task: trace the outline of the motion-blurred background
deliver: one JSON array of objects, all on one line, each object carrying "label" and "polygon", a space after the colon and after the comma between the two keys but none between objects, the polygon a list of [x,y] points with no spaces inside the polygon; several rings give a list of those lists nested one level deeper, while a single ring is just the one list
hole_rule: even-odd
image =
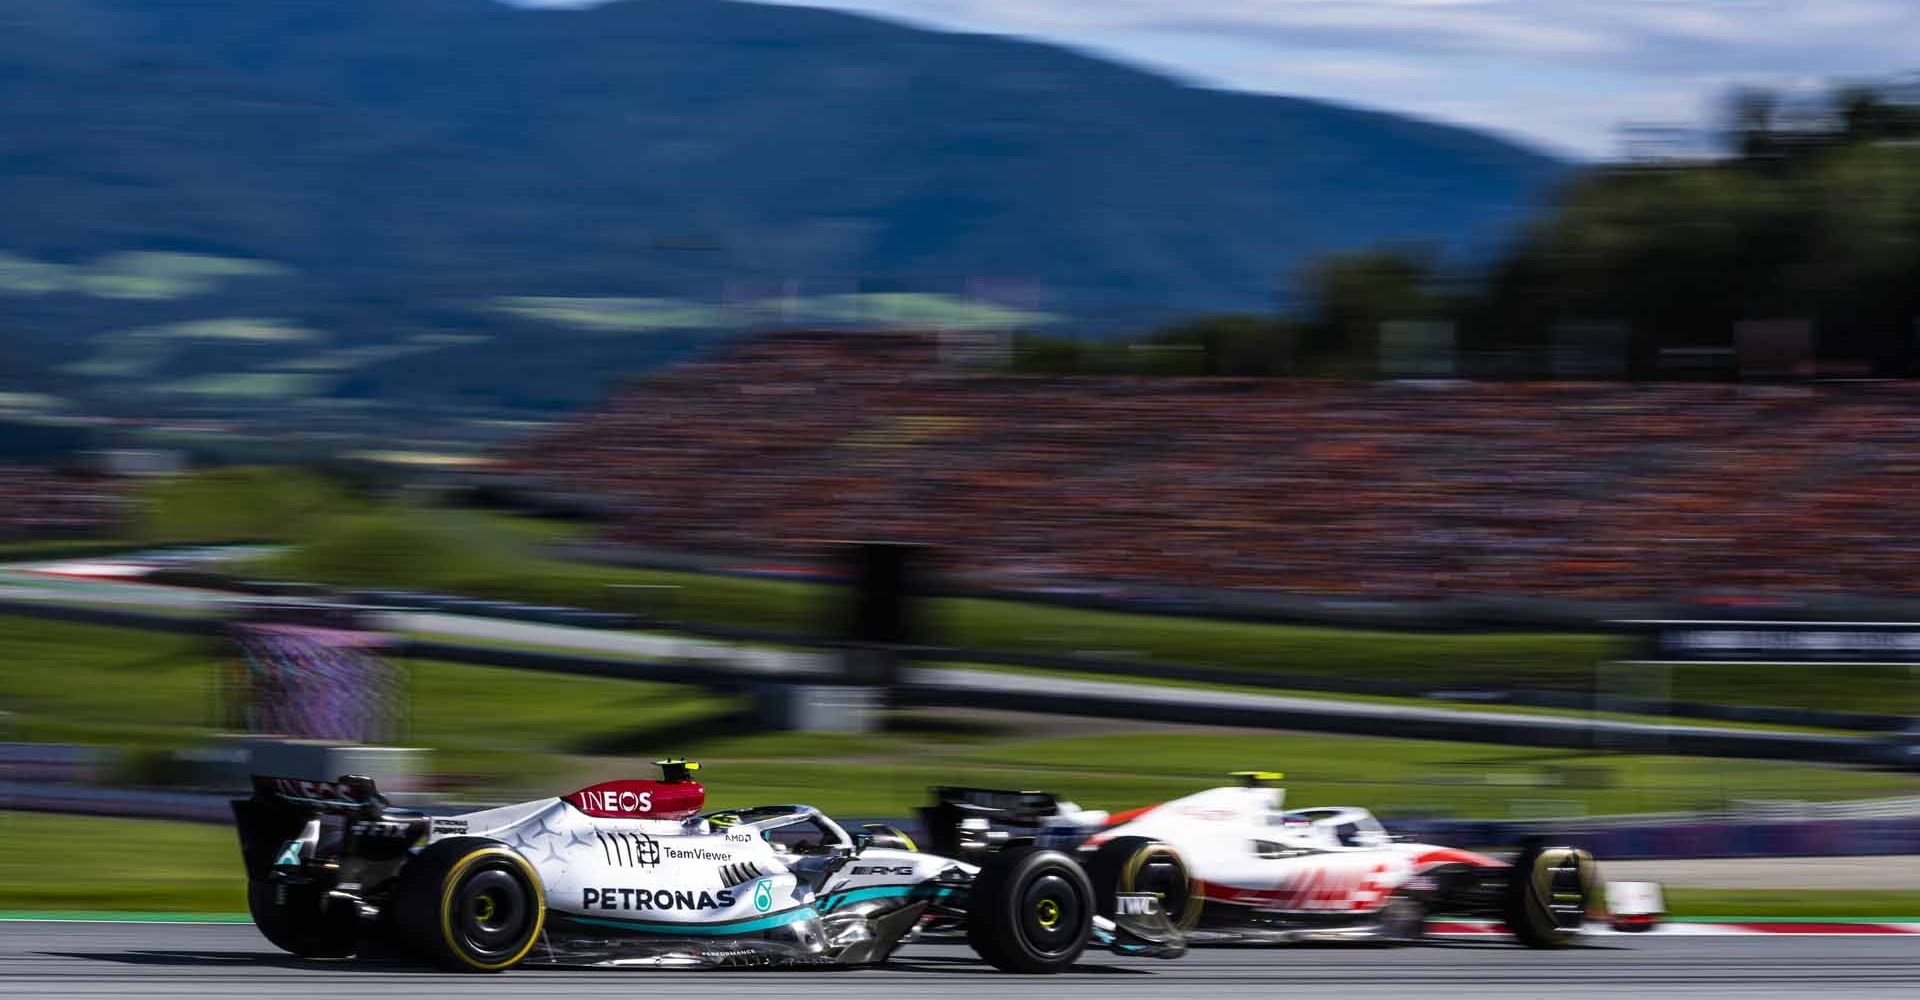
[{"label": "motion-blurred background", "polygon": [[1068,4],[848,3],[863,13],[703,0],[509,6],[487,0],[8,0],[0,5],[0,338],[0,911],[240,911],[243,888],[222,797],[250,767],[362,768],[424,805],[498,803],[640,774],[663,753],[700,757],[715,806],[802,800],[851,818],[904,818],[935,782],[1044,789],[1116,810],[1199,789],[1240,768],[1284,769],[1292,805],[1357,804],[1447,842],[1498,847],[1547,829],[1652,867],[1678,914],[1920,915],[1916,868],[1826,862],[1787,877],[1737,858],[1920,854],[1920,507],[1920,92],[1897,44],[1920,29],[1907,4],[1862,2],[1817,19],[1790,4],[1256,4],[1202,15],[1146,0],[1073,16]]}]

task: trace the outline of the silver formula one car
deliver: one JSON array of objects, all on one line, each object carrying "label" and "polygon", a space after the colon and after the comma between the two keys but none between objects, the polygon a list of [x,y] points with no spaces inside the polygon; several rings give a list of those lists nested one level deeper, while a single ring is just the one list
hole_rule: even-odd
[{"label": "silver formula one car", "polygon": [[1521,944],[1545,949],[1569,943],[1580,930],[1597,888],[1595,863],[1587,852],[1576,847],[1532,845],[1510,859],[1396,838],[1366,809],[1351,807],[1284,808],[1284,790],[1271,786],[1278,774],[1241,771],[1242,785],[1216,788],[1115,815],[1082,809],[1045,793],[963,788],[936,788],[934,805],[922,811],[931,849],[974,860],[988,859],[1004,845],[1030,844],[1071,853],[1086,867],[1097,892],[1146,891],[1161,899],[1168,918],[1194,943],[1256,944],[1311,940],[1413,941],[1432,917],[1498,921]]},{"label": "silver formula one car", "polygon": [[597,966],[865,965],[882,962],[923,928],[961,929],[980,957],[1001,970],[1030,973],[1064,970],[1091,944],[1121,953],[1170,958],[1184,953],[1185,943],[1150,892],[1098,896],[1084,869],[1064,853],[1033,846],[999,853],[977,865],[921,852],[900,831],[876,826],[852,834],[811,806],[782,805],[700,814],[706,798],[690,761],[663,761],[664,780],[614,780],[563,796],[440,818],[391,806],[368,779],[348,776],[330,782],[256,776],[253,797],[233,801],[249,882],[249,907],[262,934],[284,950],[306,957],[344,957],[383,946],[459,971],[498,972],[526,962]]}]

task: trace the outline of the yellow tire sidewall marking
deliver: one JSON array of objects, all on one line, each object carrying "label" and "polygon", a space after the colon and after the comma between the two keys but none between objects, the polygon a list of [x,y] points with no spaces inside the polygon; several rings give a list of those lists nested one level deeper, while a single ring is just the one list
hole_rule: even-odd
[{"label": "yellow tire sidewall marking", "polygon": [[1592,874],[1597,870],[1590,853],[1578,848],[1561,848],[1545,850],[1537,857],[1533,871],[1529,875],[1533,891],[1530,901],[1551,926],[1557,926],[1552,909],[1553,897],[1552,882],[1554,870],[1572,864],[1578,870],[1583,893],[1590,890]]},{"label": "yellow tire sidewall marking", "polygon": [[[1187,876],[1185,907],[1176,927],[1182,931],[1191,930],[1198,922],[1203,901],[1194,888],[1194,881],[1183,857],[1169,845],[1157,844],[1145,845],[1131,856],[1122,870],[1120,881],[1120,890],[1134,893],[1138,874],[1150,857],[1158,852],[1163,852],[1180,862],[1181,869]],[[1161,901],[1165,913],[1165,900]]]},{"label": "yellow tire sidewall marking", "polygon": [[[529,952],[542,933],[545,913],[544,891],[537,873],[525,858],[503,847],[484,847],[476,850],[461,858],[445,875],[439,910],[444,940],[452,953],[464,963],[479,971],[498,971],[516,964]],[[483,963],[474,960],[460,943],[452,928],[453,896],[467,870],[484,859],[497,856],[507,858],[522,870],[533,890],[534,926],[524,946],[508,959],[497,963]]]}]

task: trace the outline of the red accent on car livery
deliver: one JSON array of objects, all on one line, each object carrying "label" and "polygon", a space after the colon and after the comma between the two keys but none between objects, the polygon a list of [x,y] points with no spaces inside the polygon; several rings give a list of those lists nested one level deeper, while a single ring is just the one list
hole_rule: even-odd
[{"label": "red accent on car livery", "polygon": [[636,818],[674,820],[684,819],[698,813],[705,802],[704,787],[695,781],[667,782],[647,780],[615,780],[594,785],[565,796],[564,800],[587,815],[609,818]]},{"label": "red accent on car livery", "polygon": [[1158,808],[1160,804],[1155,804],[1135,808],[1111,815],[1106,822],[1105,826],[1110,828],[1131,822]]},{"label": "red accent on car livery", "polygon": [[1481,936],[1504,935],[1511,933],[1503,923],[1496,921],[1438,921],[1428,920],[1425,926],[1426,933],[1431,935],[1452,936]]},{"label": "red accent on car livery", "polygon": [[1209,882],[1201,883],[1200,890],[1205,900],[1251,907],[1262,910],[1363,912],[1378,909],[1386,903],[1391,893],[1389,866],[1380,863],[1365,870],[1306,869],[1269,888],[1254,888]]},{"label": "red accent on car livery", "polygon": [[1413,864],[1415,870],[1421,870],[1434,865],[1458,863],[1484,868],[1501,868],[1509,866],[1507,862],[1469,851],[1453,848],[1439,847],[1425,851],[1415,858]]}]

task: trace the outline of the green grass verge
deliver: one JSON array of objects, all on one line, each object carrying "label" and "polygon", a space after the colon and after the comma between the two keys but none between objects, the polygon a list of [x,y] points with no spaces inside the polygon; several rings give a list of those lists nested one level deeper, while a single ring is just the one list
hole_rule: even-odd
[{"label": "green grass verge", "polygon": [[994,743],[954,755],[961,761],[1021,767],[1034,787],[1047,787],[1101,808],[1151,801],[1220,783],[1219,776],[1235,769],[1270,768],[1284,771],[1290,805],[1358,804],[1391,813],[1492,817],[1626,813],[1717,808],[1735,800],[1852,798],[1894,794],[1920,782],[1902,775],[1768,762],[1538,750],[1473,744],[1316,734],[1213,732],[1162,735],[1108,735]]},{"label": "green grass verge", "polygon": [[[231,649],[213,639],[5,616],[0,621],[0,691],[8,740],[105,744],[125,750],[118,777],[136,781],[153,777],[160,752],[199,744],[220,728],[220,670],[234,661]],[[692,689],[668,685],[404,660],[410,687],[409,740],[435,749],[438,766],[455,775],[483,775],[514,788],[560,770],[560,754],[619,747],[619,737],[637,726],[668,727],[734,709],[733,702]]]},{"label": "green grass verge", "polygon": [[1131,659],[1424,684],[1439,689],[1480,686],[1602,692],[1622,696],[1729,704],[1751,704],[1876,713],[1920,712],[1920,673],[1905,667],[1774,668],[1762,671],[1749,666],[1712,664],[1671,667],[1627,665],[1615,661],[1630,655],[1627,641],[1613,636],[1582,634],[1438,634],[1364,631],[1082,611],[996,601],[963,599],[935,602],[936,620],[944,636],[955,645],[1055,653],[1099,652]]},{"label": "green grass verge", "polygon": [[202,471],[154,480],[135,493],[135,514],[110,537],[74,539],[28,539],[0,543],[0,561],[34,561],[123,552],[147,546],[211,544],[258,541],[291,541],[315,530],[321,520],[369,508],[321,476],[293,469],[257,467],[238,467]]},{"label": "green grass verge", "polygon": [[0,910],[58,910],[242,912],[247,908],[237,840],[229,827],[206,824],[0,812]]},{"label": "green grass verge", "polygon": [[1234,668],[1456,684],[1495,682],[1525,686],[1566,678],[1573,671],[1589,673],[1592,665],[1619,653],[1617,641],[1607,636],[1572,634],[1438,634],[1367,631],[1102,612],[979,599],[935,601],[937,626],[960,645],[1007,649],[1009,639],[1025,650],[1050,653],[1081,653],[1091,650],[1138,660],[1193,663]]},{"label": "green grass verge", "polygon": [[[619,610],[660,610],[689,620],[821,634],[833,631],[839,623],[837,590],[820,584],[605,566],[545,557],[539,545],[583,536],[583,526],[489,512],[353,502],[314,478],[264,469],[189,476],[153,498],[152,536],[220,537],[208,522],[245,525],[247,536],[293,542],[289,550],[246,566],[248,572],[338,585],[410,587]],[[1587,635],[1427,635],[1297,627],[1083,611],[991,600],[955,599],[930,602],[930,624],[940,642],[1040,652],[1112,651],[1140,659],[1459,683],[1579,675],[1620,650],[1610,637]]]},{"label": "green grass verge", "polygon": [[[658,609],[689,620],[822,634],[838,624],[836,589],[815,584],[594,565],[542,557],[532,544],[565,533],[565,528],[525,526],[523,519],[469,512],[387,507],[327,519],[291,549],[248,567],[264,575],[352,586],[402,586],[620,610]],[[934,639],[955,645],[1049,653],[1105,651],[1138,659],[1209,664],[1243,669],[1365,676],[1463,684],[1539,676],[1562,679],[1590,676],[1592,665],[1618,652],[1614,640],[1604,636],[1539,634],[1439,635],[1352,631],[1085,611],[980,599],[946,599],[929,602]]]},{"label": "green grass verge", "polygon": [[[1404,707],[1455,709],[1503,715],[1528,716],[1572,716],[1584,719],[1661,724],[1676,722],[1674,717],[1615,712],[1547,708],[1417,697],[1353,694],[1335,692],[1290,690],[1240,684],[1178,680],[1162,680],[1131,675],[1073,672],[992,664],[956,663],[927,663],[928,667],[951,668],[1154,687],[1171,687]],[[1834,735],[1853,735],[1850,731],[1816,727],[1683,718],[1677,724],[1767,732],[1788,732]]]},{"label": "green grass verge", "polygon": [[198,472],[159,480],[147,488],[142,496],[141,513],[133,528],[133,536],[143,544],[201,543],[237,541],[290,540],[315,529],[320,520],[362,506],[329,481],[311,473],[285,468],[239,467]]},{"label": "green grass verge", "polygon": [[88,626],[24,617],[0,618],[0,708],[8,713],[4,721],[9,739],[30,742],[95,742],[135,748],[181,746],[206,734],[214,722],[216,647],[210,639],[150,632]]},{"label": "green grass verge", "polygon": [[[968,782],[1007,787],[1046,787],[1096,808],[1123,808],[1215,785],[1229,771],[1253,767],[1285,769],[1295,804],[1358,803],[1397,813],[1495,817],[1712,809],[1743,799],[1829,800],[1920,793],[1920,777],[1787,763],[1563,751],[1385,738],[1234,731],[937,712],[899,713],[885,732],[862,735],[761,732],[744,699],[681,686],[409,660],[411,699],[409,743],[434,749],[434,765],[457,792],[494,801],[545,793],[603,778],[650,773],[646,760],[674,752],[707,759],[717,805],[803,800],[849,815],[902,815],[918,804],[930,784]],[[121,776],[134,780],[159,777],[162,752],[206,741],[218,723],[218,672],[226,654],[213,641],[14,617],[0,618],[0,697],[14,740],[102,743],[128,749]]]},{"label": "green grass verge", "polygon": [[135,546],[137,542],[124,538],[84,538],[80,539],[57,539],[23,540],[0,543],[0,561],[16,561],[25,562],[86,557],[86,556],[122,553]]},{"label": "green grass verge", "polygon": [[1670,913],[1678,919],[1750,918],[1765,919],[1787,918],[1809,919],[1827,917],[1920,921],[1920,891],[1836,890],[1736,890],[1667,888],[1664,892]]},{"label": "green grass verge", "polygon": [[[133,536],[141,543],[271,540],[292,543],[286,552],[236,568],[248,574],[353,586],[434,589],[477,596],[669,615],[686,620],[816,634],[833,632],[842,617],[836,588],[810,583],[615,567],[550,558],[541,546],[585,536],[580,524],[470,510],[452,510],[355,498],[320,476],[278,468],[238,468],[192,474],[153,485]],[[1920,715],[1920,674],[1899,666],[1756,671],[1743,666],[1601,667],[1630,653],[1621,639],[1597,634],[1424,634],[1290,626],[1078,610],[985,599],[929,601],[926,612],[933,640],[953,645],[1039,653],[1099,654],[1247,670],[1362,678],[1446,687],[1522,686],[1726,703]]]},{"label": "green grass verge", "polygon": [[833,591],[810,584],[606,566],[548,558],[538,553],[538,545],[568,535],[569,526],[475,511],[388,506],[337,514],[321,519],[286,552],[245,565],[245,573],[346,586],[428,589],[479,597],[519,600],[630,612],[661,613],[694,621],[817,634],[830,629]]},{"label": "green grass verge", "polygon": [[[1900,666],[1757,670],[1740,666],[1639,667],[1614,664],[1632,653],[1626,641],[1605,634],[1430,634],[1293,626],[1094,611],[982,599],[944,599],[927,602],[926,613],[932,640],[950,645],[1022,652],[1106,655],[1153,662],[1184,663],[1244,670],[1359,678],[1447,687],[1506,686],[1585,691],[1680,700],[1884,713],[1920,713],[1920,674]],[[478,596],[670,615],[685,620],[819,634],[833,631],[841,617],[837,590],[825,585],[585,564],[542,556],[541,543],[579,536],[580,526],[498,514],[386,505],[311,520],[288,551],[247,567],[247,572],[334,584],[435,589]]]}]

